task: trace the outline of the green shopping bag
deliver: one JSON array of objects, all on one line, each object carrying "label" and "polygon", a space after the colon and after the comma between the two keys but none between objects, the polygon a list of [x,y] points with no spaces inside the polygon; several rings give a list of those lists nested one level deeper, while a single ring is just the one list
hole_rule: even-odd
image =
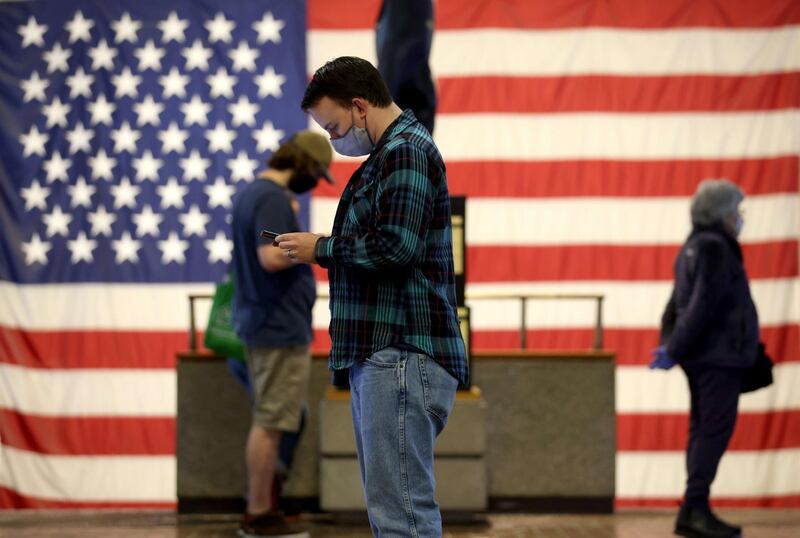
[{"label": "green shopping bag", "polygon": [[216,286],[204,339],[205,347],[224,357],[231,357],[245,362],[245,348],[234,331],[232,317],[232,304],[235,287],[232,277],[228,275],[225,280]]}]

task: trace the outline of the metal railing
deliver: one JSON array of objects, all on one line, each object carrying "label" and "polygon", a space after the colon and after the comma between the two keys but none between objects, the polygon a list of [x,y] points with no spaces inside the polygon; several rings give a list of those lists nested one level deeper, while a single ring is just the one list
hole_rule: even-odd
[{"label": "metal railing", "polygon": [[[466,293],[466,300],[519,300],[521,317],[520,330],[520,349],[524,351],[527,347],[527,301],[532,300],[589,300],[596,301],[596,316],[595,323],[593,349],[599,352],[603,347],[603,322],[602,309],[604,294],[523,294],[511,292],[507,293]],[[214,296],[210,294],[189,294],[190,314],[189,349],[193,351],[197,351],[197,340],[195,318],[195,300],[210,300]],[[325,298],[330,297],[327,293],[321,292],[318,297]]]},{"label": "metal railing", "polygon": [[528,300],[589,300],[596,301],[596,314],[594,334],[593,350],[598,351],[602,350],[603,346],[603,325],[602,308],[604,295],[600,294],[545,294],[541,293],[533,294],[525,294],[509,292],[507,293],[467,293],[465,298],[469,301],[476,300],[495,300],[499,299],[512,300],[516,299],[520,301],[520,311],[521,315],[520,332],[520,349],[524,351],[527,347],[527,304]]}]

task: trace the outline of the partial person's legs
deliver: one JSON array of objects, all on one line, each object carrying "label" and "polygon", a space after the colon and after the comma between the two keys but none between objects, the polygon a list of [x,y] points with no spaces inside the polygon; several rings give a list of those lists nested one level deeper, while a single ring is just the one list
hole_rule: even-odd
[{"label": "partial person's legs", "polygon": [[441,537],[441,517],[434,497],[433,450],[435,439],[445,425],[454,401],[457,381],[431,359],[425,356],[388,347],[351,368],[351,389],[357,448],[371,527],[376,537]]},{"label": "partial person's legs", "polygon": [[269,511],[272,507],[271,496],[273,479],[275,474],[278,449],[281,437],[281,432],[277,430],[264,428],[254,424],[250,430],[246,447],[246,463],[248,471],[248,489],[247,512],[251,514],[259,514]]},{"label": "partial person's legs", "polygon": [[692,413],[690,452],[687,456],[687,468],[688,476],[684,502],[691,507],[705,509],[709,508],[709,498],[710,486],[716,475],[720,460],[726,449],[735,427],[742,374],[741,370],[725,368],[691,368],[686,371],[690,378],[690,387],[693,391],[692,402],[696,406]]}]

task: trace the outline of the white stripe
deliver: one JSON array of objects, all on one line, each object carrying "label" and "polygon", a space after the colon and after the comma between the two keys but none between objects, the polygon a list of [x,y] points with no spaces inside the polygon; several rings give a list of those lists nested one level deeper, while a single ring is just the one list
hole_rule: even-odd
[{"label": "white stripe", "polygon": [[[434,35],[430,66],[434,74],[440,77],[488,75],[505,76],[602,75],[747,75],[800,70],[800,26],[787,26],[780,28],[758,29],[698,29],[636,30],[596,28],[553,30],[482,29],[478,30],[437,30]],[[307,35],[307,68],[310,75],[328,60],[345,55],[355,55],[376,63],[374,31],[370,30],[312,30]]]},{"label": "white stripe", "polygon": [[[665,413],[688,412],[690,405],[689,391],[685,375],[681,369],[676,367],[668,371],[652,370],[645,366],[617,366],[616,371],[616,408],[618,413]],[[800,385],[800,362],[778,363],[773,369],[774,383],[767,388],[741,395],[739,410],[746,412],[760,412],[782,410],[800,409],[800,393],[797,389]]]},{"label": "white stripe", "polygon": [[47,500],[82,502],[176,502],[176,465],[174,456],[69,456],[43,455],[0,445],[0,485],[14,490],[21,494]]},{"label": "white stripe", "polygon": [[[466,240],[468,245],[529,245],[675,245],[676,249],[686,238],[690,230],[690,197],[628,198],[623,197],[589,198],[467,198]],[[796,193],[747,196],[742,204],[746,212],[746,218],[741,239],[743,243],[783,240],[797,240],[800,227],[800,194]],[[338,199],[314,197],[311,204],[311,230],[330,234],[338,203]]]},{"label": "white stripe", "polygon": [[437,116],[435,140],[446,161],[597,159],[631,159],[642,160],[760,158],[797,154],[800,143],[800,114],[793,110],[717,113],[624,114],[599,113],[519,114],[449,114]]},{"label": "white stripe", "polygon": [[[213,285],[209,283],[191,284],[74,284],[20,285],[2,281],[0,285],[0,304],[5,305],[0,311],[0,325],[38,330],[55,329],[80,329],[155,330],[164,331],[189,329],[189,294],[213,294]],[[211,301],[201,300],[196,303],[195,318],[200,329],[206,328]]]},{"label": "white stripe", "polygon": [[[0,313],[0,325],[36,330],[94,329],[137,330],[187,330],[189,321],[185,285],[160,286],[156,292],[147,285],[118,285],[104,284],[84,285],[16,285],[0,282],[0,301],[7,306]],[[630,328],[657,327],[672,286],[670,281],[559,281],[555,282],[522,282],[487,284],[470,284],[467,291],[471,298],[473,329],[518,329],[521,321],[516,299],[482,299],[477,296],[497,293],[512,294],[601,294],[605,296],[603,314],[605,327]],[[762,326],[800,322],[800,278],[754,279],[750,283]],[[529,328],[563,327],[592,327],[595,321],[595,309],[592,301],[550,301],[530,301],[527,312]],[[321,297],[314,306],[314,327],[326,328],[329,322],[328,302]],[[198,328],[202,330],[207,322],[210,300],[198,303],[195,318]],[[318,288],[321,293],[327,293],[327,284],[321,283]],[[80,315],[71,316],[71,311],[81,311]],[[74,305],[91,305],[76,309]]]},{"label": "white stripe", "polygon": [[[443,114],[437,116],[434,138],[446,162],[461,161],[520,161],[602,159],[623,160],[726,159],[765,158],[797,154],[800,147],[800,114],[796,108],[754,112],[625,114],[605,113],[507,114],[497,113]],[[343,157],[334,152],[334,160],[357,162],[364,159]],[[309,127],[324,134],[314,121],[310,120]]]},{"label": "white stripe", "polygon": [[[764,451],[729,451],[723,457],[715,480],[711,489],[711,498],[736,497],[748,498],[766,496],[793,495],[800,493],[800,449],[784,449]],[[678,498],[682,496],[686,478],[684,452],[622,452],[617,454],[616,483],[616,497],[621,498]]]},{"label": "white stripe", "polygon": [[177,394],[175,369],[129,369],[38,369],[0,363],[0,408],[12,409],[25,413],[50,416],[175,416]]}]

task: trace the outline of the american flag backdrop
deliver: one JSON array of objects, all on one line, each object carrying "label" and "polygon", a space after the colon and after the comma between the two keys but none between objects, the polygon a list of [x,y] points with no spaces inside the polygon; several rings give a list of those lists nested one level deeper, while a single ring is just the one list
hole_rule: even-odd
[{"label": "american flag backdrop", "polygon": [[[175,503],[175,352],[186,347],[187,293],[205,291],[224,274],[230,254],[228,223],[230,198],[287,135],[309,124],[297,107],[308,75],[326,60],[347,53],[375,59],[373,27],[379,6],[377,0],[241,1],[68,1],[0,3],[0,337],[0,507],[55,506],[172,507]],[[773,387],[743,397],[737,430],[712,492],[723,505],[800,506],[800,4],[792,0],[669,1],[437,0],[432,66],[440,95],[435,137],[446,160],[451,193],[467,195],[468,292],[597,292],[605,294],[605,347],[617,353],[617,505],[670,505],[681,495],[689,392],[680,371],[652,372],[646,366],[670,289],[672,261],[688,231],[688,200],[700,180],[727,176],[747,192],[743,251],[768,350],[777,362]],[[589,304],[532,303],[528,315],[530,348],[591,348],[594,317]],[[475,349],[515,348],[520,318],[514,303],[472,300]],[[310,229],[329,231],[339,191],[322,185],[307,206]],[[320,300],[315,309],[316,349],[327,349],[327,304]],[[342,159],[332,166],[341,187],[357,163]]]}]

